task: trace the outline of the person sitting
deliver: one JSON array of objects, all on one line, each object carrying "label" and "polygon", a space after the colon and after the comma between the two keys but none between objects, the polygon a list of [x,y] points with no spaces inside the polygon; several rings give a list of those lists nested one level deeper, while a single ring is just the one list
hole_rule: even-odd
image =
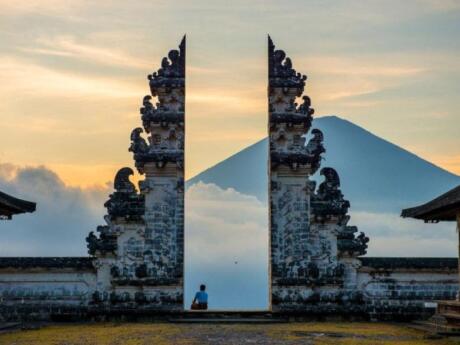
[{"label": "person sitting", "polygon": [[208,295],[205,291],[207,287],[203,284],[201,285],[200,286],[200,291],[197,292],[192,303],[191,309],[194,310],[207,310],[208,306]]}]

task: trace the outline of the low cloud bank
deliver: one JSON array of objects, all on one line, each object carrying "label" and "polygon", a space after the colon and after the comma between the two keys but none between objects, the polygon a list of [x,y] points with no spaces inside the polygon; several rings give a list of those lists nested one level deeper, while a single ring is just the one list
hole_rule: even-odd
[{"label": "low cloud bank", "polygon": [[23,168],[8,164],[0,164],[0,190],[17,197],[36,202],[38,207],[35,213],[14,216],[12,221],[0,221],[0,256],[87,256],[85,238],[90,230],[94,230],[98,224],[102,224],[104,211],[103,204],[109,192],[108,188],[97,187],[84,189],[66,186],[60,178],[52,171],[44,167],[27,167]]}]

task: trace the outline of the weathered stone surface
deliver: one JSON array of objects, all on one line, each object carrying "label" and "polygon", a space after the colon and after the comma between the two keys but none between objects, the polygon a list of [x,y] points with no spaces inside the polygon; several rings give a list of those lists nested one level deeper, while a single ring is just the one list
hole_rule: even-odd
[{"label": "weathered stone surface", "polygon": [[359,259],[364,269],[375,271],[398,270],[413,270],[416,272],[429,271],[440,272],[448,272],[455,273],[458,269],[458,258],[451,258],[413,257],[363,257]]},{"label": "weathered stone surface", "polygon": [[40,269],[63,269],[67,268],[86,271],[94,268],[92,263],[93,259],[89,257],[0,257],[0,269],[5,270],[10,269],[14,270],[39,268]]},{"label": "weathered stone surface", "polygon": [[456,260],[448,258],[360,258],[362,265],[358,270],[356,289],[362,292],[365,312],[370,318],[384,320],[403,320],[423,318],[432,315],[435,310],[433,304],[426,302],[441,300],[450,300],[455,299],[458,289],[458,279],[457,268],[454,264]]},{"label": "weathered stone surface", "polygon": [[[112,284],[119,291],[126,291],[135,302],[135,293],[144,304],[154,304],[162,308],[183,309],[183,282],[184,182],[184,153],[185,67],[185,36],[177,50],[173,50],[164,58],[158,71],[148,76],[151,95],[145,96],[140,110],[143,127],[134,129],[131,135],[132,143],[130,149],[139,171],[146,178],[139,183],[143,206],[142,222],[130,227],[126,224],[119,224],[118,245],[119,249],[115,262],[110,262],[112,273]],[[144,131],[148,134],[147,141],[141,136]],[[152,102],[152,96],[156,98],[155,106]],[[106,261],[101,261],[101,265],[107,265]]]},{"label": "weathered stone surface", "polygon": [[[269,128],[270,146],[269,150],[270,168],[270,213],[272,308],[275,311],[305,311],[311,308],[321,310],[324,303],[329,304],[326,309],[339,310],[331,304],[343,305],[345,300],[351,309],[359,293],[353,290],[356,286],[356,270],[359,264],[355,257],[365,254],[368,240],[363,233],[355,237],[356,227],[347,226],[349,219],[347,215],[350,204],[343,196],[340,190],[340,178],[333,168],[322,168],[321,173],[325,179],[315,191],[315,184],[310,178],[319,168],[325,149],[323,145],[323,133],[316,129],[311,130],[313,111],[310,98],[306,95],[302,97],[303,103],[298,106],[295,102],[296,98],[302,96],[305,86],[306,76],[296,72],[292,66],[292,62],[283,51],[276,49],[269,37],[268,48],[269,74]],[[306,145],[305,137],[310,133],[312,137]]]},{"label": "weathered stone surface", "polygon": [[115,192],[111,194],[108,201],[104,205],[107,209],[107,213],[111,220],[122,218],[127,221],[140,221],[145,212],[145,200],[144,196],[138,194],[134,185],[128,178],[134,174],[131,168],[126,167],[119,170],[115,176],[114,183]]}]

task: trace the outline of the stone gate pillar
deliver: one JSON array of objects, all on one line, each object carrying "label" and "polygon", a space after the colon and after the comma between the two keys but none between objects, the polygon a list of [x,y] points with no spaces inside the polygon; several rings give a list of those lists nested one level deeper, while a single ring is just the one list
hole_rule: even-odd
[{"label": "stone gate pillar", "polygon": [[302,97],[302,104],[298,105],[295,102],[297,98],[302,96],[305,86],[306,76],[296,72],[292,67],[292,62],[282,50],[275,50],[275,46],[269,36],[268,43],[269,82],[268,89],[269,113],[269,179],[270,183],[269,200],[271,255],[271,301],[273,311],[278,310],[281,301],[287,293],[286,286],[298,286],[300,282],[308,277],[309,264],[308,243],[308,232],[310,221],[310,195],[314,190],[315,184],[308,179],[319,167],[321,154],[324,150],[322,146],[322,133],[318,130],[314,130],[314,136],[306,147],[305,143],[307,134],[311,127],[313,110],[310,106],[310,99],[307,95]]},{"label": "stone gate pillar", "polygon": [[135,128],[131,134],[131,145],[129,149],[133,154],[136,167],[145,179],[139,182],[140,194],[129,179],[134,173],[131,168],[126,167],[119,170],[115,177],[114,190],[105,204],[108,214],[104,217],[107,225],[97,227],[97,235],[91,231],[87,238],[88,251],[94,258],[94,264],[97,270],[97,284],[90,306],[110,306],[109,310],[130,313],[135,309],[136,313],[163,311],[175,311],[183,309],[184,204],[184,146],[185,122],[184,118],[185,98],[185,36],[177,50],[171,50],[167,57],[163,58],[160,69],[148,76],[151,95],[145,96],[140,110],[143,127]]},{"label": "stone gate pillar", "polygon": [[356,257],[365,253],[368,239],[362,234],[356,237],[357,228],[347,225],[350,218],[347,214],[350,205],[341,192],[339,176],[334,169],[326,167],[321,170],[324,180],[317,189],[310,177],[319,169],[322,155],[325,151],[323,144],[323,133],[317,129],[311,129],[313,111],[309,97],[303,94],[307,77],[293,70],[291,59],[281,50],[277,50],[269,36],[268,41],[269,156],[269,211],[271,263],[271,306],[273,311],[320,312],[331,309],[331,305],[350,301],[356,281]]},{"label": "stone gate pillar", "polygon": [[[151,95],[145,96],[141,110],[143,127],[134,129],[131,136],[132,144],[130,149],[133,153],[138,171],[145,176],[145,180],[140,182],[140,189],[145,198],[145,230],[144,259],[145,269],[143,282],[145,294],[154,296],[170,310],[183,309],[184,219],[184,181],[185,97],[185,48],[186,42],[184,37],[178,50],[171,50],[167,57],[163,58],[160,69],[148,76]],[[148,144],[141,136],[144,131],[148,137]],[[153,97],[156,103],[151,103]]]}]

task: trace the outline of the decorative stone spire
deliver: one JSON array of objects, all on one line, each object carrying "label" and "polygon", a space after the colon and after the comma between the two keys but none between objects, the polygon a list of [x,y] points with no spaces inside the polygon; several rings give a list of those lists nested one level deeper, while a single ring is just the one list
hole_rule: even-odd
[{"label": "decorative stone spire", "polygon": [[111,230],[109,226],[97,226],[97,233],[99,233],[99,237],[95,235],[93,231],[90,232],[86,238],[88,253],[90,255],[106,256],[107,254],[114,255],[116,254],[117,246],[117,237]]},{"label": "decorative stone spire", "polygon": [[[184,35],[178,50],[171,50],[162,60],[160,69],[148,76],[151,95],[144,96],[140,110],[143,128],[135,128],[131,134],[131,145],[129,151],[133,152],[135,163],[140,173],[144,174],[144,164],[154,162],[159,168],[170,162],[183,167],[184,129],[185,89],[185,57],[186,39]],[[141,136],[144,132],[149,135],[148,142]],[[154,97],[156,100],[155,105],[151,102]]]},{"label": "decorative stone spire", "polygon": [[161,64],[161,68],[157,71],[148,76],[150,83],[151,92],[153,96],[157,96],[160,89],[167,88],[185,88],[185,72],[186,50],[186,36],[184,35],[179,46],[179,50],[172,50],[168,53],[168,57],[163,57]]},{"label": "decorative stone spire", "polygon": [[365,232],[360,232],[358,236],[354,235],[358,232],[358,228],[355,226],[345,226],[339,233],[337,239],[338,252],[343,257],[347,256],[352,257],[356,256],[365,255],[367,251],[369,239],[364,233]]},{"label": "decorative stone spire", "polygon": [[340,220],[345,217],[350,206],[349,201],[344,199],[344,196],[340,189],[340,179],[338,173],[332,168],[326,167],[321,169],[320,175],[324,176],[324,181],[319,186],[316,194],[312,198],[311,204],[312,206],[312,212],[316,220],[322,222],[326,221],[334,217],[334,219]]},{"label": "decorative stone spire", "polygon": [[107,209],[107,214],[105,217],[108,225],[98,226],[96,231],[100,234],[98,238],[92,230],[86,239],[89,254],[92,255],[98,254],[103,256],[107,254],[115,254],[117,247],[117,234],[112,225],[118,223],[142,223],[145,210],[145,203],[144,196],[137,193],[135,186],[128,178],[133,175],[133,170],[127,166],[119,170],[116,175],[114,181],[114,186],[115,192],[110,194],[109,198],[104,205]]},{"label": "decorative stone spire", "polygon": [[314,137],[306,150],[304,137],[310,129],[314,111],[311,107],[311,100],[306,94],[302,98],[302,102],[299,106],[296,102],[296,98],[301,97],[304,90],[307,77],[297,72],[293,68],[291,59],[281,50],[276,50],[272,40],[268,36],[269,86],[269,115],[271,138],[270,152],[272,165],[286,165],[292,168],[305,167],[313,174],[319,166],[321,155],[325,150],[322,144],[322,133],[318,130],[313,130]]},{"label": "decorative stone spire", "polygon": [[296,71],[292,66],[292,62],[290,58],[286,56],[286,53],[282,50],[275,50],[275,46],[270,36],[268,36],[268,46],[269,70],[268,68],[269,76],[269,80],[271,87],[282,87],[295,88],[298,90],[297,97],[301,96],[304,90],[305,83],[307,76],[296,72]]},{"label": "decorative stone spire", "polygon": [[143,195],[138,194],[134,185],[128,178],[134,174],[132,169],[128,167],[124,167],[117,172],[114,181],[115,192],[110,195],[108,201],[103,205],[107,208],[109,219],[114,220],[118,218],[123,218],[127,221],[135,220],[137,221],[141,219],[145,212],[144,197]]}]

